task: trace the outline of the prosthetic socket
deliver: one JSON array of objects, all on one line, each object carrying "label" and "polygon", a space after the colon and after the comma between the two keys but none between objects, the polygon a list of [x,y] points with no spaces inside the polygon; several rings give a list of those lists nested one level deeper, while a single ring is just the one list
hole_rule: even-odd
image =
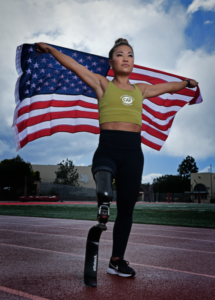
[{"label": "prosthetic socket", "polygon": [[98,213],[97,217],[100,224],[105,224],[108,222],[109,214],[109,208],[113,198],[112,183],[112,175],[110,172],[106,171],[98,171],[94,176],[96,183],[96,189],[98,201]]}]

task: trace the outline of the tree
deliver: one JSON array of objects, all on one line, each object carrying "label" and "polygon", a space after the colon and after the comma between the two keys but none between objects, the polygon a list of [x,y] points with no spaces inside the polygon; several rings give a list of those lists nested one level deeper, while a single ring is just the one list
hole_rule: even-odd
[{"label": "tree", "polygon": [[166,193],[170,192],[171,193],[182,193],[190,190],[190,181],[185,177],[180,176],[182,175],[165,175],[154,179],[153,182],[153,187],[154,193]]},{"label": "tree", "polygon": [[54,182],[54,183],[58,184],[75,186],[79,186],[78,179],[79,179],[79,175],[77,172],[77,170],[73,164],[73,162],[67,158],[64,162],[64,159],[61,163],[57,164],[60,166],[58,171],[54,172],[56,173],[56,178]]},{"label": "tree", "polygon": [[179,166],[177,171],[179,174],[180,175],[186,177],[188,179],[190,179],[190,173],[197,173],[198,171],[198,167],[197,169],[196,163],[194,158],[190,156],[187,156],[182,162]]},{"label": "tree", "polygon": [[0,162],[0,190],[1,194],[6,194],[13,197],[20,195],[23,195],[25,185],[27,185],[27,188],[30,193],[33,193],[35,188],[33,185],[34,181],[36,181],[40,180],[40,175],[39,171],[34,172],[32,168],[32,166],[30,162],[25,162],[18,154],[17,156],[11,159],[6,159]]}]

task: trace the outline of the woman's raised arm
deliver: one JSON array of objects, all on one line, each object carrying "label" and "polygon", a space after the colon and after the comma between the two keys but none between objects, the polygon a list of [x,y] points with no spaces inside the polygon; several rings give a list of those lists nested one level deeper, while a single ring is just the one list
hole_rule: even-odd
[{"label": "woman's raised arm", "polygon": [[79,78],[94,90],[98,98],[101,98],[105,90],[105,85],[107,85],[108,80],[104,77],[98,74],[96,74],[90,71],[82,65],[80,64],[72,58],[62,53],[56,49],[44,43],[35,43],[36,47],[36,50],[40,53],[50,53],[61,65],[75,73]]},{"label": "woman's raised arm", "polygon": [[[143,99],[159,96],[159,95],[167,93],[173,93],[178,91],[188,86],[188,81],[184,81],[186,80],[179,82],[171,82],[159,84],[152,85],[146,84],[141,83],[137,84],[141,91],[143,95]],[[192,88],[196,87],[198,84],[199,83],[194,80],[190,80],[190,86],[188,87]]]}]

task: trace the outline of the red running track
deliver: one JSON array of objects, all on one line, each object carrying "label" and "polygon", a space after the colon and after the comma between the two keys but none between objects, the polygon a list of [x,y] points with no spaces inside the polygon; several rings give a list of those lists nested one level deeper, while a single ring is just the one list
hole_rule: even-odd
[{"label": "red running track", "polygon": [[180,227],[134,224],[130,236],[125,259],[129,260],[137,275],[133,278],[124,278],[107,274],[106,271],[111,253],[113,223],[108,223],[108,230],[102,234],[100,243],[98,277],[98,288],[88,288],[83,285],[83,273],[86,238],[89,228],[97,223],[92,221],[70,220],[11,216],[0,216],[0,251],[1,255],[0,262],[0,300],[23,300],[30,299],[37,300],[98,299],[117,299],[170,300],[211,300],[215,299],[215,229],[204,229]]}]

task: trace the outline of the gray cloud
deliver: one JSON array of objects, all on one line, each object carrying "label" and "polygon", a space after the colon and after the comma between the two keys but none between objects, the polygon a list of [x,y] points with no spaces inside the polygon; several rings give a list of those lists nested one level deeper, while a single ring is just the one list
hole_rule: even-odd
[{"label": "gray cloud", "polygon": [[142,183],[148,183],[152,184],[153,180],[153,179],[163,176],[163,174],[157,173],[153,173],[146,175],[142,176]]},{"label": "gray cloud", "polygon": [[197,158],[205,158],[210,156],[214,156],[215,140],[214,130],[215,126],[214,111],[215,107],[214,100],[214,93],[215,63],[215,52],[210,54],[200,49],[194,52],[189,50],[185,51],[177,61],[177,65],[174,71],[177,74],[183,74],[189,78],[196,79],[199,83],[203,99],[203,103],[196,105],[186,106],[177,114],[167,142],[166,143],[163,148],[163,152],[169,155],[178,156],[192,155]]}]

